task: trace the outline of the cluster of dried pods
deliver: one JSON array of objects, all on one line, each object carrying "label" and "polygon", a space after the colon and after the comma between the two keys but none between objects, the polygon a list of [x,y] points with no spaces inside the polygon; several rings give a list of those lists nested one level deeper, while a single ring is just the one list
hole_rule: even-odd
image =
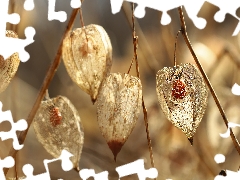
[{"label": "cluster of dried pods", "polygon": [[[89,25],[84,27],[75,29],[67,35],[63,42],[62,56],[64,64],[69,75],[74,82],[84,91],[89,94],[93,103],[97,100],[97,118],[101,133],[102,133],[114,155],[114,160],[135,126],[140,110],[142,98],[142,87],[139,79],[128,74],[114,73],[110,73],[112,62],[112,48],[110,40],[106,32],[101,26],[95,25]],[[63,148],[73,154],[72,161],[76,169],[79,169],[78,166],[83,143],[83,128],[77,111],[72,104],[66,97],[59,96],[50,100],[49,96],[45,101],[42,101],[34,119],[34,127],[37,138],[48,152],[55,157],[59,156]]]},{"label": "cluster of dried pods", "polygon": [[97,100],[97,118],[100,130],[113,153],[115,161],[118,153],[132,131],[136,123],[138,116],[141,103],[142,89],[140,80],[137,78],[127,74],[115,73],[110,73],[112,62],[112,48],[110,40],[106,32],[101,26],[95,25],[89,25],[85,27],[76,29],[72,32],[64,39],[63,48],[63,60],[68,73],[74,82],[84,91],[90,95],[93,103]]},{"label": "cluster of dried pods", "polygon": [[[63,61],[67,71],[72,80],[84,91],[90,95],[92,102],[97,104],[97,119],[100,130],[113,154],[115,162],[118,154],[131,133],[136,124],[140,112],[142,101],[142,87],[140,79],[124,73],[110,73],[112,62],[112,48],[110,40],[104,29],[98,25],[89,25],[84,27],[76,29],[68,34],[63,42],[63,47],[62,51]],[[206,109],[207,99],[207,91],[203,80],[196,67],[190,64],[185,64],[169,68],[164,68],[157,73],[157,91],[159,102],[165,115],[173,124],[184,132],[191,143],[193,143],[193,137]],[[65,149],[75,155],[72,159],[75,168],[78,169],[78,165],[83,144],[83,130],[80,119],[76,109],[66,97],[59,96],[59,97],[43,101],[34,119],[34,127],[37,137],[49,153],[56,157],[60,155],[61,150]]]},{"label": "cluster of dried pods", "polygon": [[[65,66],[69,75],[76,84],[84,91],[90,95],[93,103],[97,100],[97,118],[100,130],[113,154],[115,161],[117,155],[128,138],[136,124],[139,115],[142,102],[142,87],[140,79],[127,74],[117,73],[110,73],[112,62],[112,48],[110,40],[106,32],[101,26],[95,25],[90,25],[85,27],[76,29],[72,32],[64,39],[62,53]],[[156,77],[157,83],[156,88],[159,102],[162,109],[168,120],[183,131],[191,143],[193,143],[193,137],[200,123],[207,105],[207,91],[203,80],[196,67],[190,64],[185,64],[168,68],[164,68],[158,72]],[[55,157],[60,155],[62,149],[66,149],[74,155],[71,159],[75,169],[79,169],[78,166],[83,144],[84,135],[79,114],[71,102],[65,97],[59,96],[52,99],[48,98],[42,102],[34,118],[34,128],[38,139],[49,153]],[[0,55],[0,92],[4,91],[15,74],[20,61],[17,53],[15,53],[5,60]],[[9,37],[17,38],[17,34],[12,31],[6,31],[6,36]]]},{"label": "cluster of dried pods", "polygon": [[[112,48],[110,40],[104,29],[98,25],[90,25],[76,29],[67,35],[63,42],[62,56],[66,68],[69,75],[76,84],[84,91],[89,94],[93,103],[97,102],[97,118],[100,130],[113,154],[115,161],[117,155],[128,138],[136,124],[139,115],[142,102],[142,87],[140,79],[124,73],[110,73],[112,62]],[[162,109],[168,120],[183,131],[191,143],[193,143],[193,137],[200,123],[207,105],[207,91],[203,80],[196,67],[190,64],[184,64],[170,68],[164,68],[158,71],[156,77],[157,83],[156,88],[159,102]],[[56,158],[61,154],[62,149],[66,149],[74,155],[71,159],[75,169],[79,169],[79,162],[83,144],[84,136],[83,129],[79,114],[71,102],[66,97],[60,96],[51,99],[47,96],[46,100],[42,102],[35,116],[33,123],[37,138],[48,152]],[[0,55],[0,92],[6,89],[10,81],[16,72],[20,61],[16,52],[6,60]],[[16,38],[18,36],[12,31],[6,31],[6,36]]]}]

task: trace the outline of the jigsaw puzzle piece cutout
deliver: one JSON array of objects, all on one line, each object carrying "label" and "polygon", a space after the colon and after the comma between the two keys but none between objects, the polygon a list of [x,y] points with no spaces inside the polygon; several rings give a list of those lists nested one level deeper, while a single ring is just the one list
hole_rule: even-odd
[{"label": "jigsaw puzzle piece cutout", "polygon": [[115,14],[119,12],[120,11],[124,0],[110,0],[111,8],[113,14]]},{"label": "jigsaw puzzle piece cutout", "polygon": [[95,180],[108,180],[108,171],[104,171],[100,173],[96,174],[95,171],[96,170],[90,169],[83,169],[79,172],[79,176],[84,180],[87,180],[88,178],[93,177],[94,179]]},{"label": "jigsaw puzzle piece cutout", "polygon": [[71,0],[70,5],[72,8],[80,8],[81,6],[81,0]]},{"label": "jigsaw puzzle piece cutout", "polygon": [[166,1],[150,0],[147,1],[143,0],[125,0],[131,2],[138,4],[138,5],[135,9],[134,13],[135,17],[139,18],[143,18],[144,17],[146,12],[145,9],[147,7],[155,10],[162,11],[163,15],[162,13],[161,23],[162,25],[166,25],[170,23],[171,22],[171,18],[167,13],[167,11],[174,9],[184,4],[187,0],[177,0],[179,1],[171,0]]},{"label": "jigsaw puzzle piece cutout", "polygon": [[66,150],[62,150],[61,155],[57,158],[49,160],[45,159],[43,162],[44,166],[46,170],[46,172],[41,174],[35,175],[33,175],[33,166],[30,164],[28,164],[24,165],[22,169],[24,174],[26,175],[26,180],[50,180],[50,174],[48,166],[48,164],[56,161],[60,160],[62,161],[61,165],[63,170],[66,171],[68,171],[72,169],[73,167],[73,165],[70,159],[73,155]]},{"label": "jigsaw puzzle piece cutout", "polygon": [[239,180],[240,178],[240,171],[234,172],[235,171],[226,170],[226,174],[227,176],[218,175],[213,179],[216,180]]},{"label": "jigsaw puzzle piece cutout", "polygon": [[17,136],[16,131],[22,131],[26,130],[28,125],[27,124],[26,120],[23,119],[19,120],[15,123],[13,120],[12,116],[11,111],[7,111],[3,112],[2,109],[2,102],[0,102],[0,123],[4,121],[8,121],[11,125],[11,130],[7,132],[0,132],[0,137],[3,141],[7,139],[13,139],[13,146],[15,150],[19,150],[22,149],[23,145],[20,145]]},{"label": "jigsaw puzzle piece cutout", "polygon": [[15,13],[11,14],[8,14],[8,12],[9,0],[1,0],[0,3],[0,18],[1,16],[0,21],[0,39],[4,38],[5,36],[6,26],[7,22],[11,23],[12,24],[18,24],[20,22],[20,18],[19,14]]},{"label": "jigsaw puzzle piece cutout", "polygon": [[3,168],[9,168],[13,167],[15,163],[14,159],[10,156],[7,157],[3,159],[4,160],[0,159],[0,178],[1,180],[5,180],[5,176],[3,170]]},{"label": "jigsaw puzzle piece cutout", "polygon": [[134,174],[138,174],[137,175],[139,179],[140,180],[146,180],[146,178],[157,178],[158,174],[158,172],[156,168],[151,168],[147,170],[144,167],[144,161],[143,159],[139,159],[139,160],[133,162],[116,168],[116,172],[117,171],[119,175],[119,179],[126,176]]},{"label": "jigsaw puzzle piece cutout", "polygon": [[194,24],[198,29],[202,29],[206,27],[207,21],[203,18],[197,16],[200,10],[205,2],[205,0],[191,1],[193,0],[187,0],[185,4],[184,3],[184,7],[188,16],[192,21]]},{"label": "jigsaw puzzle piece cutout", "polygon": [[19,53],[19,58],[22,62],[26,62],[30,57],[29,53],[26,52],[24,48],[28,45],[34,42],[33,38],[35,34],[36,33],[34,28],[32,27],[27,27],[24,32],[25,33],[26,39],[19,39],[15,38],[5,37],[2,39],[0,39],[0,54],[6,59],[14,53],[17,52]]},{"label": "jigsaw puzzle piece cutout", "polygon": [[64,11],[55,12],[55,6],[56,0],[48,0],[49,4],[48,2],[48,20],[50,21],[55,20],[59,20],[61,22],[65,22],[67,19],[67,13]]},{"label": "jigsaw puzzle piece cutout", "polygon": [[218,1],[220,0],[206,0],[210,3],[220,8],[220,10],[214,15],[214,19],[218,22],[223,22],[225,19],[225,17],[227,13],[230,14],[236,18],[239,19],[239,18],[236,14],[236,12],[240,5],[240,1],[238,0]]},{"label": "jigsaw puzzle piece cutout", "polygon": [[30,164],[25,164],[22,169],[24,174],[26,175],[26,176],[25,180],[51,180],[50,177],[49,172],[41,173],[43,174],[33,175],[33,169],[34,169],[32,165]]},{"label": "jigsaw puzzle piece cutout", "polygon": [[48,172],[48,166],[47,164],[60,160],[61,160],[61,166],[64,171],[70,171],[73,167],[73,165],[70,159],[71,156],[72,158],[73,154],[72,154],[66,150],[62,150],[61,154],[58,158],[50,160],[46,160],[45,158],[44,163],[44,165]]},{"label": "jigsaw puzzle piece cutout", "polygon": [[34,4],[34,0],[25,0],[24,4],[24,8],[26,11],[30,11],[34,9],[35,5]]},{"label": "jigsaw puzzle piece cutout", "polygon": [[220,8],[220,10],[214,15],[214,19],[216,22],[220,22],[220,23],[224,21],[226,17],[226,14],[229,14],[236,18],[239,22],[234,31],[232,35],[233,36],[235,36],[239,34],[240,30],[240,18],[236,13],[240,6],[240,1],[238,0],[218,1],[220,0],[206,0],[210,3]]},{"label": "jigsaw puzzle piece cutout", "polygon": [[[143,0],[125,0],[129,2],[135,3],[138,5],[137,6],[134,11],[134,13],[135,17],[139,18],[143,18],[144,17],[146,12],[145,9],[147,7],[155,10],[162,11],[162,15],[161,22],[159,22],[163,25],[167,25],[171,22],[171,18],[167,12],[168,11],[179,7],[180,6],[185,6],[187,12],[190,19],[192,19],[196,27],[197,27],[201,29],[205,27],[206,25],[206,20],[197,16],[198,13],[202,6],[205,1],[206,0],[191,1],[193,0],[177,0],[179,1],[173,0],[164,1],[152,0],[147,0],[149,1]],[[120,11],[121,7],[123,3],[123,0],[111,0],[112,13],[114,14]]]}]

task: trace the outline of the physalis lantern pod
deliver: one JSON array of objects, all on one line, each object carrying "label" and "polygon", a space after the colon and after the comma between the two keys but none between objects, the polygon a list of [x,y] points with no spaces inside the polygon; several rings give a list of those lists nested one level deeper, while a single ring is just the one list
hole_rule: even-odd
[{"label": "physalis lantern pod", "polygon": [[136,124],[140,112],[142,101],[142,86],[139,78],[131,76],[127,74],[115,73],[111,73],[104,81],[102,86],[100,89],[97,101],[97,117],[99,128],[114,156],[114,160],[116,161],[116,157],[119,152],[131,133]]},{"label": "physalis lantern pod", "polygon": [[89,25],[82,28],[78,28],[73,31],[67,35],[63,42],[63,47],[62,51],[63,59],[65,66],[69,75],[76,84],[84,91],[90,95],[93,103],[96,101],[99,89],[102,82],[110,72],[112,64],[112,48],[110,40],[106,32],[101,26],[97,25]]},{"label": "physalis lantern pod", "polygon": [[67,98],[62,96],[57,97],[52,99],[48,99],[44,101],[42,101],[40,106],[35,116],[33,126],[36,133],[37,138],[39,141],[47,151],[49,153],[56,158],[60,156],[63,149],[68,151],[74,155],[71,160],[75,169],[79,169],[79,163],[80,157],[82,150],[84,138],[83,126],[82,126],[79,114],[72,103]]},{"label": "physalis lantern pod", "polygon": [[171,68],[164,67],[163,69],[159,70],[156,76],[156,88],[159,102],[163,112],[169,121],[171,121],[175,126],[183,131],[189,140],[192,145],[193,143],[193,137],[201,121],[205,111],[207,104],[207,91],[206,86],[202,77],[199,73],[197,68],[193,65],[188,63]]},{"label": "physalis lantern pod", "polygon": [[[10,57],[5,60],[4,60],[3,56],[0,55],[0,93],[4,91],[7,87],[14,76],[16,74],[20,61],[18,54],[19,53],[15,53],[10,56]],[[8,30],[7,29],[6,34],[7,37],[18,38],[18,36],[14,31]]]}]

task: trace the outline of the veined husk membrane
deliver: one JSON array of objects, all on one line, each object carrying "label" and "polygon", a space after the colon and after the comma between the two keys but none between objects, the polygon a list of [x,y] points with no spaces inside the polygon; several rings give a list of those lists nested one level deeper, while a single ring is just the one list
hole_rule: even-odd
[{"label": "veined husk membrane", "polygon": [[73,154],[74,156],[70,158],[72,162],[75,169],[79,170],[79,163],[83,145],[84,139],[84,135],[83,128],[80,117],[77,111],[74,106],[70,101],[70,100],[63,96],[58,96],[58,97],[42,101],[40,106],[34,118],[33,126],[38,140],[43,146],[53,157],[58,158],[61,154],[62,150],[64,149]]},{"label": "veined husk membrane", "polygon": [[[5,60],[4,60],[3,56],[0,55],[0,93],[4,91],[7,87],[14,76],[16,74],[20,61],[18,54],[19,53],[13,53],[12,55]],[[6,37],[17,38],[18,38],[18,36],[15,32],[10,30],[6,30]]]},{"label": "veined husk membrane", "polygon": [[112,48],[110,40],[105,30],[101,26],[92,24],[81,28],[73,29],[75,30],[67,35],[63,42],[62,55],[64,64],[70,77],[81,89],[90,95],[93,103],[96,101],[98,93],[100,87],[102,82],[110,72],[112,64]]},{"label": "veined husk membrane", "polygon": [[98,98],[96,102],[97,104],[97,117],[99,128],[114,156],[115,162],[117,155],[128,138],[136,124],[140,111],[142,103],[142,87],[140,79],[136,77],[131,76],[128,74],[115,73],[111,73],[104,81],[101,88],[99,92]]},{"label": "veined husk membrane", "polygon": [[203,79],[198,70],[194,65],[189,63],[185,64],[182,64],[172,68],[165,67],[157,72],[156,79],[156,87],[158,98],[158,100],[163,111],[168,120],[172,122],[172,124],[183,131],[183,132],[187,137],[191,144],[193,144],[193,137],[201,121],[207,106],[207,97],[208,93]]}]

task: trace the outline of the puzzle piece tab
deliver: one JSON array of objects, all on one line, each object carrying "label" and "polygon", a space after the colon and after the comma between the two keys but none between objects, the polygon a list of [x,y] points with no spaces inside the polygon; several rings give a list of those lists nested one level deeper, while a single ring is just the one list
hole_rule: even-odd
[{"label": "puzzle piece tab", "polygon": [[118,173],[120,178],[130,175],[135,174],[138,176],[139,180],[146,180],[146,178],[157,178],[158,174],[158,172],[156,168],[151,168],[147,170],[144,167],[144,160],[142,159],[140,159],[133,162],[116,168],[116,170]]},{"label": "puzzle piece tab", "polygon": [[48,20],[50,21],[55,20],[59,20],[61,22],[65,22],[67,18],[67,13],[64,11],[55,12],[55,6],[56,0],[48,0],[49,4],[48,2]]},{"label": "puzzle piece tab", "polygon": [[68,171],[72,169],[73,167],[73,165],[70,159],[73,155],[67,151],[66,150],[62,150],[61,154],[58,158],[49,160],[46,159],[43,161],[46,172],[41,174],[35,175],[33,175],[33,166],[30,164],[25,164],[22,169],[24,174],[26,175],[26,176],[25,180],[50,180],[50,175],[48,165],[50,163],[60,160],[62,161],[61,165],[63,170],[66,171]]},{"label": "puzzle piece tab", "polygon": [[10,131],[6,132],[0,132],[0,137],[3,141],[7,139],[13,139],[13,146],[15,150],[19,150],[22,149],[23,145],[20,145],[17,136],[16,131],[22,131],[26,130],[28,125],[27,124],[26,120],[22,119],[18,121],[15,123],[13,120],[12,116],[11,111],[7,111],[3,112],[2,109],[2,102],[0,102],[0,123],[4,121],[7,121],[12,124],[11,125],[12,127]]},{"label": "puzzle piece tab", "polygon": [[88,178],[93,177],[94,179],[95,180],[108,180],[108,171],[104,171],[100,173],[96,174],[94,170],[92,169],[82,169],[79,173],[80,176],[83,180],[87,180]]},{"label": "puzzle piece tab", "polygon": [[[161,22],[162,25],[166,25],[170,23],[171,22],[171,18],[167,13],[167,11],[174,9],[180,6],[184,6],[189,17],[197,28],[202,29],[206,27],[207,21],[203,18],[201,18],[197,16],[199,12],[205,1],[205,0],[199,0],[195,1],[189,0],[170,0],[166,1],[152,0],[125,0],[126,1],[138,4],[136,8],[135,7],[134,15],[138,18],[143,18],[145,15],[145,8],[147,7],[155,10],[162,11],[162,15]],[[240,1],[238,0],[221,1],[219,0],[207,0],[210,3],[214,5],[219,7],[221,9],[215,14],[214,19],[218,22],[223,22],[227,13],[231,14],[233,16],[240,21],[240,20],[240,18],[236,15],[236,11],[239,7],[240,5]],[[123,3],[124,0],[114,0],[110,0],[111,4],[112,12],[114,14],[119,12]],[[240,31],[240,22],[239,23],[233,33],[234,36],[238,34]]]},{"label": "puzzle piece tab", "polygon": [[15,163],[14,159],[10,156],[7,157],[3,159],[4,160],[0,159],[0,178],[1,180],[5,180],[5,176],[3,170],[3,168],[9,168],[13,167]]},{"label": "puzzle piece tab", "polygon": [[29,58],[30,57],[28,53],[24,50],[25,46],[26,46],[34,42],[33,37],[35,34],[35,29],[32,27],[28,27],[25,29],[25,33],[26,39],[19,39],[7,37],[5,35],[6,27],[6,23],[8,22],[12,24],[16,24],[19,23],[20,19],[20,16],[16,13],[8,15],[8,10],[9,0],[1,0],[0,3],[0,51],[0,55],[1,55],[6,59],[12,55],[13,53],[17,52],[19,53],[19,57],[22,62],[26,62]]}]

